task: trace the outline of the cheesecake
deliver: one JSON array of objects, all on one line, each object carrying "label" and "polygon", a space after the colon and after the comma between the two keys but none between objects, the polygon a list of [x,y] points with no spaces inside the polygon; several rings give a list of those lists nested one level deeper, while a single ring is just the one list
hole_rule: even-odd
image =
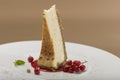
[{"label": "cheesecake", "polygon": [[56,5],[53,5],[50,9],[46,10],[43,11],[43,15],[42,30],[42,45],[40,55],[38,59],[38,66],[39,66],[53,70],[56,70],[60,68],[60,67],[65,65],[67,59],[67,55],[65,45],[65,41],[64,43],[62,31],[63,29],[61,23],[61,22],[58,11],[56,7]]}]

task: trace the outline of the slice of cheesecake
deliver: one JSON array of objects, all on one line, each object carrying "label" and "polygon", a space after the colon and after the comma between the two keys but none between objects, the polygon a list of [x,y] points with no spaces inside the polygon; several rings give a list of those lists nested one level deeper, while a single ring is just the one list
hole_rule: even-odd
[{"label": "slice of cheesecake", "polygon": [[66,63],[67,57],[65,46],[65,45],[62,34],[62,28],[59,17],[58,12],[55,5],[53,5],[50,9],[46,10],[44,10],[43,15],[42,33],[42,46],[40,55],[38,59],[38,65],[44,67],[54,70],[59,68],[59,67],[64,65]]}]

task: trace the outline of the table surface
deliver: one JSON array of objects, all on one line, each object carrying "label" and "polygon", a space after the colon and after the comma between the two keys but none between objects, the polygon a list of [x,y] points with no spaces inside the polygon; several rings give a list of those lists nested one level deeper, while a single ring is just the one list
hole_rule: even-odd
[{"label": "table surface", "polygon": [[48,9],[51,5],[56,4],[56,5],[60,12],[60,15],[62,19],[62,23],[64,27],[64,31],[63,32],[65,41],[74,42],[76,43],[88,45],[103,49],[110,52],[119,57],[120,57],[120,10],[119,11],[120,5],[120,1],[118,0],[111,1],[111,0],[108,1],[104,0],[74,0],[76,1],[68,0],[42,0],[44,1],[38,0],[2,0],[4,1],[0,1],[0,44],[2,44],[12,42],[30,40],[41,40],[41,32],[42,13],[43,9]]}]

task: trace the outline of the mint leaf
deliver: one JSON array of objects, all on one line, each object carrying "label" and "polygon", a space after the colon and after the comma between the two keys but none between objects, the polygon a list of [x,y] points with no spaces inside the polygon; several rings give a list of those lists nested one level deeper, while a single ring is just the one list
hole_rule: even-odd
[{"label": "mint leaf", "polygon": [[25,61],[21,60],[15,60],[14,64],[16,65],[14,66],[18,66],[26,64],[25,63]]}]

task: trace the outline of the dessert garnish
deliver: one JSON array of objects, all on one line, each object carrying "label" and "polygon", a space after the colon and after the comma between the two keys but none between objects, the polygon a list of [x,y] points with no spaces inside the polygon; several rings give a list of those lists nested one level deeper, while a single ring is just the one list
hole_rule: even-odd
[{"label": "dessert garnish", "polygon": [[39,67],[37,68],[38,67],[34,68],[34,73],[35,75],[39,75],[40,73],[40,68]]},{"label": "dessert garnish", "polygon": [[31,56],[28,57],[28,62],[31,62],[35,59]]},{"label": "dessert garnish", "polygon": [[14,65],[16,66],[20,66],[25,64],[25,61],[21,60],[15,60]]},{"label": "dessert garnish", "polygon": [[63,72],[76,73],[83,71],[85,71],[86,67],[85,65],[80,62],[82,61],[77,60],[71,61],[73,60],[69,60],[65,63],[67,64],[63,67]]},{"label": "dessert garnish", "polygon": [[31,66],[34,70],[34,74],[37,75],[41,74],[40,73],[40,71],[49,72],[60,72],[73,73],[80,73],[86,71],[86,66],[84,65],[86,62],[87,61],[83,62],[82,62],[78,60],[71,61],[73,60],[68,60],[65,64],[65,65],[56,70],[52,70],[47,68],[45,68],[41,66],[42,67],[38,66],[37,61],[38,60],[32,60],[34,61],[30,62],[29,59],[31,57],[34,59],[32,56],[29,56],[28,58],[28,62],[32,65]]},{"label": "dessert garnish", "polygon": [[27,69],[27,73],[31,73],[31,70],[29,69]]}]

